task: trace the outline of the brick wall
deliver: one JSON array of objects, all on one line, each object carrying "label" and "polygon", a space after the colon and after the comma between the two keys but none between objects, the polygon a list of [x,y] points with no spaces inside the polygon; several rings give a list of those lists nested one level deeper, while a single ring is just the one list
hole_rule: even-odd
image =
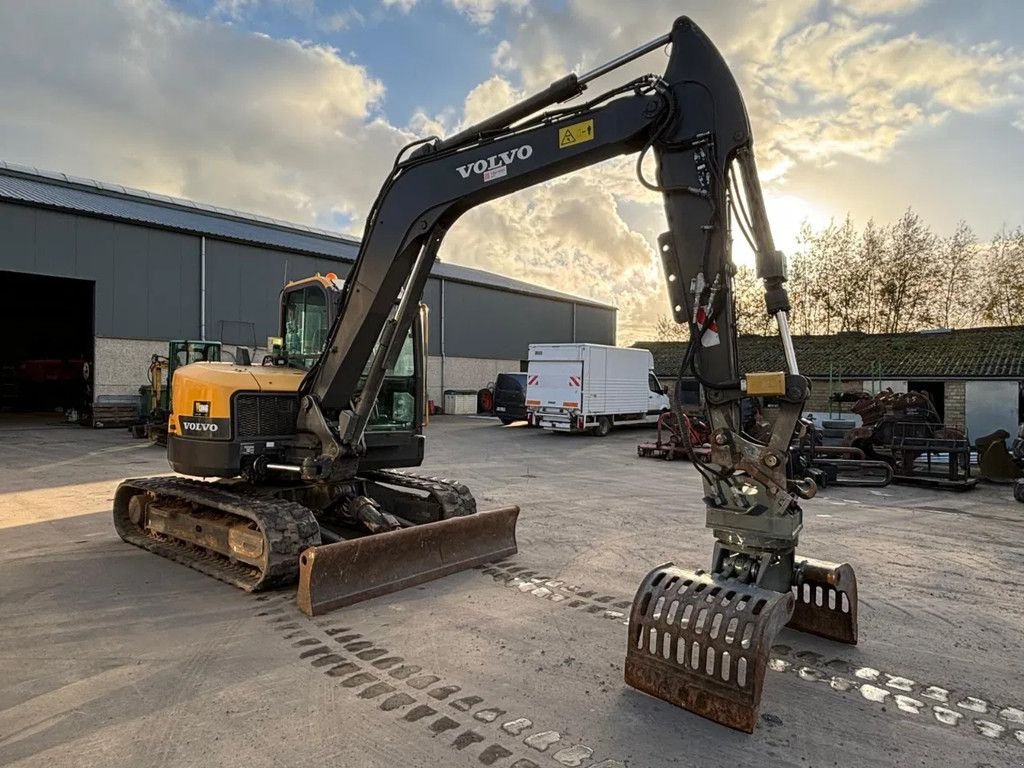
[{"label": "brick wall", "polygon": [[965,400],[966,386],[964,381],[946,381],[944,388],[944,419],[946,426],[964,430],[966,421]]},{"label": "brick wall", "polygon": [[[865,389],[865,382],[861,380],[853,380],[833,381],[831,387],[827,379],[811,380],[811,391],[805,409],[809,411],[826,412],[830,410],[830,405],[836,410],[838,406],[829,402],[830,392],[857,392]],[[850,412],[850,403],[842,404],[844,413]]]}]

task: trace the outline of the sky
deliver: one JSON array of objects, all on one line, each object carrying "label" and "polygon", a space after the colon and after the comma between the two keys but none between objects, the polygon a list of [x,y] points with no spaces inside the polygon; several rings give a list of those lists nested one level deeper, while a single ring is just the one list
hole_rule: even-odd
[{"label": "sky", "polygon": [[[942,235],[965,219],[982,238],[1024,222],[1024,3],[1013,0],[689,0],[245,0],[0,0],[0,160],[113,182],[360,236],[366,212],[401,146],[421,136],[451,134],[574,71],[582,72],[665,32],[683,11],[703,27],[733,68],[747,103],[771,223],[780,248],[793,252],[802,222],[821,227],[831,219],[894,221],[910,205]],[[653,245],[665,226],[660,197],[637,184],[630,159],[617,159],[473,209],[454,225],[441,250],[440,259],[492,271],[619,306],[619,343],[651,337],[653,325],[669,308]],[[665,55],[660,50],[592,84],[588,97],[643,73],[664,71]]]}]

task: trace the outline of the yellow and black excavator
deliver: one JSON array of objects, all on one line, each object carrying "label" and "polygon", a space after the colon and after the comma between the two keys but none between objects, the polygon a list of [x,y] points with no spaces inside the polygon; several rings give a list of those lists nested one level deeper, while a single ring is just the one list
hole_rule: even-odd
[{"label": "yellow and black excavator", "polygon": [[[251,590],[285,582],[299,575],[299,607],[315,614],[513,552],[516,507],[477,513],[471,493],[460,484],[395,471],[421,463],[425,339],[419,299],[445,233],[460,215],[476,205],[623,154],[636,154],[638,181],[663,198],[669,230],[657,239],[674,319],[690,329],[681,375],[699,380],[711,433],[709,456],[694,460],[703,480],[706,520],[716,542],[708,570],[687,570],[668,562],[652,570],[640,585],[630,613],[625,671],[626,684],[740,730],[754,729],[771,642],[784,625],[847,643],[857,642],[857,584],[851,566],[804,558],[795,553],[803,521],[799,501],[814,496],[814,482],[790,476],[789,446],[797,431],[810,384],[799,372],[788,328],[785,258],[774,246],[756,170],[750,126],[741,94],[724,59],[694,22],[681,16],[667,33],[583,75],[570,74],[523,101],[444,140],[431,136],[401,151],[371,210],[357,261],[344,283],[321,277],[286,287],[282,302],[283,365],[259,368],[199,364],[180,368],[174,376],[168,445],[169,462],[182,475],[223,478],[211,484],[177,477],[126,480],[115,493],[115,524],[122,538]],[[737,356],[731,239],[735,229],[749,239],[765,291],[766,311],[777,321],[786,371],[742,373]],[[644,75],[579,104],[548,109],[579,96],[594,79],[665,45],[672,48],[664,75]],[[778,405],[769,433],[755,437],[743,432],[739,403],[749,397],[773,398]],[[652,180],[643,163],[652,151],[658,168]]]},{"label": "yellow and black excavator", "polygon": [[424,452],[422,429],[426,414],[426,306],[421,304],[388,363],[377,362],[377,381],[351,477],[339,478],[340,471],[321,455],[321,442],[299,430],[300,387],[316,370],[345,293],[345,283],[332,273],[288,283],[280,294],[280,330],[284,348],[260,367],[221,363],[197,363],[175,370],[167,437],[168,460],[175,472],[196,477],[229,478],[212,483],[176,478],[139,478],[122,482],[115,497],[114,521],[121,538],[251,592],[295,582],[301,572],[300,605],[310,616],[515,553],[516,506],[480,513],[469,490],[458,482],[395,470],[420,465]]}]

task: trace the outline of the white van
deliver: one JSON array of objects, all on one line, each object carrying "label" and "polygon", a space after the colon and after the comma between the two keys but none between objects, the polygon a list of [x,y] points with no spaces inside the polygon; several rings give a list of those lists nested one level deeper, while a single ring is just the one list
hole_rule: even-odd
[{"label": "white van", "polygon": [[616,347],[594,344],[533,344],[529,346],[526,403],[529,423],[548,430],[568,432],[588,431],[604,437],[614,425],[652,423],[670,407],[668,396],[653,372],[653,357],[649,350]]}]

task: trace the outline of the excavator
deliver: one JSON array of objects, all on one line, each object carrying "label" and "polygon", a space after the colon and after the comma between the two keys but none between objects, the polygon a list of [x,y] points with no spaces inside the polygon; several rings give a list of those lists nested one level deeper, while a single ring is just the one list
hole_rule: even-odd
[{"label": "excavator", "polygon": [[[674,320],[690,330],[681,371],[699,381],[711,434],[709,454],[695,458],[715,546],[707,569],[691,570],[669,562],[652,569],[639,585],[629,617],[624,680],[629,686],[738,730],[755,728],[771,643],[784,626],[845,643],[857,643],[857,588],[853,567],[797,555],[803,500],[814,497],[814,481],[790,476],[789,446],[797,433],[810,384],[799,372],[788,325],[785,258],[774,244],[758,177],[748,115],[737,84],[721,54],[692,19],[679,17],[669,32],[582,75],[570,74],[514,105],[447,138],[428,137],[400,152],[370,211],[357,259],[345,282],[324,278],[287,288],[282,299],[286,365],[249,369],[213,364],[189,365],[176,371],[168,440],[169,462],[180,475],[220,478],[210,483],[180,477],[125,480],[115,494],[114,524],[126,540],[252,590],[299,578],[299,607],[312,615],[515,552],[516,507],[481,513],[464,485],[398,471],[422,461],[423,321],[419,298],[446,232],[463,213],[480,204],[618,156],[635,154],[638,183],[662,196],[669,230],[657,238]],[[743,373],[738,365],[731,243],[736,229],[751,243],[768,313],[777,324],[787,370]],[[642,76],[572,105],[593,80],[665,46],[670,50],[665,74]],[[769,431],[756,439],[742,429],[740,402],[758,396],[779,403]],[[656,162],[653,176],[645,161],[651,152]]]}]

